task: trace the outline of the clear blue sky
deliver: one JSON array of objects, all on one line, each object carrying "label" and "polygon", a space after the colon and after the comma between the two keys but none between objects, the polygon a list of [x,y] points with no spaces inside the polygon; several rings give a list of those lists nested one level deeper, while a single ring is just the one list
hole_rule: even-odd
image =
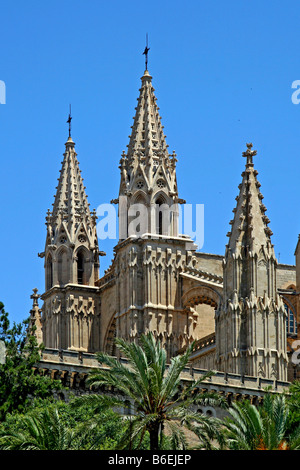
[{"label": "clear blue sky", "polygon": [[[258,152],[255,163],[272,231],[276,254],[283,263],[294,264],[294,251],[300,229],[299,198],[300,107],[291,103],[292,81],[300,79],[300,12],[295,2],[262,0],[242,1],[163,0],[141,1],[64,0],[47,2],[12,0],[1,4],[0,53],[0,79],[6,83],[6,104],[0,106],[1,202],[0,210],[1,224],[0,298],[13,321],[20,321],[27,317],[32,303],[30,296],[35,286],[42,294],[44,287],[43,261],[36,254],[44,250],[46,210],[52,206],[67,135],[67,119],[69,106],[72,102],[72,132],[91,208],[117,197],[119,186],[119,159],[127,144],[144,67],[143,51],[147,31],[150,45],[149,66],[170,151],[175,150],[178,156],[177,174],[180,196],[188,202],[205,206],[205,239],[202,251],[223,254],[227,240],[226,236],[245,162],[241,155],[250,141]],[[111,261],[113,242],[102,241],[100,248],[107,252],[107,259],[101,258],[101,274]]]}]

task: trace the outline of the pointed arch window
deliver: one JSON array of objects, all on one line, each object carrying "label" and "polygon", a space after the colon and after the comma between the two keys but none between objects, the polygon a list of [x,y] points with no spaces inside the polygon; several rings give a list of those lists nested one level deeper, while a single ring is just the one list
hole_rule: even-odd
[{"label": "pointed arch window", "polygon": [[84,255],[82,251],[79,251],[77,257],[77,280],[78,284],[84,284]]},{"label": "pointed arch window", "polygon": [[133,203],[129,206],[128,213],[128,236],[132,236],[132,235],[140,237],[141,236],[148,231],[148,212],[146,200],[143,194],[138,194]]},{"label": "pointed arch window", "polygon": [[156,233],[160,235],[163,235],[163,210],[161,206],[163,206],[165,203],[164,199],[162,197],[158,197],[158,198],[156,201],[157,210],[156,219]]},{"label": "pointed arch window", "polygon": [[69,282],[69,268],[68,255],[66,250],[65,248],[61,250],[60,251],[57,256],[58,268],[58,281],[59,285],[64,285]]},{"label": "pointed arch window", "polygon": [[49,254],[47,258],[46,267],[46,290],[50,290],[53,285],[53,271],[52,256]]}]

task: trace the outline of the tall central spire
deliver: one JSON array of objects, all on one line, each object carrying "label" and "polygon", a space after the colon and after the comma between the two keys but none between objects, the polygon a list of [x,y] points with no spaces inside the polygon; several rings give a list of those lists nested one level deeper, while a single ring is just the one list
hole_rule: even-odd
[{"label": "tall central spire", "polygon": [[[139,97],[129,142],[127,156],[127,160],[131,164],[138,161],[144,164],[150,168],[158,164],[160,157],[167,161],[169,159],[168,150],[168,146],[166,142],[166,137],[164,134],[156,98],[154,92],[155,91],[152,85],[152,78],[146,69],[144,74],[141,78],[142,84]],[[152,172],[147,171],[149,176]]]},{"label": "tall central spire", "polygon": [[[120,162],[121,177],[119,195],[119,203],[122,196],[126,198],[126,204],[127,208],[138,202],[143,204],[149,208],[156,204],[165,204],[173,208],[172,222],[170,225],[171,229],[168,234],[178,235],[178,210],[175,206],[182,201],[178,199],[178,194],[176,174],[176,164],[177,160],[175,152],[170,156],[158,108],[151,75],[146,69],[141,79],[141,86],[133,124],[128,146],[127,153],[123,152]],[[153,226],[153,216],[149,216],[148,233],[159,233]],[[128,220],[123,223],[124,226],[128,225]]]}]

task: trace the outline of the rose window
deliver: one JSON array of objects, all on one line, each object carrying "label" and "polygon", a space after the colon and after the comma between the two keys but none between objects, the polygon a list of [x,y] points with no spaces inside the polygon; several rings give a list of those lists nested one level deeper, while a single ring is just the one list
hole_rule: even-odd
[{"label": "rose window", "polygon": [[165,187],[165,182],[163,180],[159,180],[157,183],[157,185],[160,189],[161,188]]}]

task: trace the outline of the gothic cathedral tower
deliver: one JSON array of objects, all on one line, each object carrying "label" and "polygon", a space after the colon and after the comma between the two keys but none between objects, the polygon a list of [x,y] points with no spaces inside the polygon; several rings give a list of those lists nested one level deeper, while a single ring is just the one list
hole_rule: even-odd
[{"label": "gothic cathedral tower", "polygon": [[42,317],[43,339],[45,347],[58,349],[94,352],[99,350],[99,338],[98,297],[95,282],[99,276],[99,253],[96,229],[96,211],[90,212],[75,149],[75,144],[70,135],[65,145],[65,151],[52,212],[48,211],[46,219],[47,232],[45,250],[40,256],[45,258],[45,293],[40,297],[44,300]]},{"label": "gothic cathedral tower", "polygon": [[246,159],[246,167],[242,174],[243,180],[239,187],[240,192],[236,199],[237,203],[231,223],[231,232],[228,233],[229,239],[225,254],[224,265],[223,304],[216,314],[216,369],[223,371],[244,375],[281,380],[286,381],[287,365],[286,313],[283,302],[277,292],[276,281],[276,272],[277,264],[271,239],[272,232],[268,226],[269,220],[265,214],[266,208],[262,202],[263,196],[259,190],[260,184],[257,180],[257,172],[254,168],[253,157],[257,152],[252,150],[252,144],[247,144],[247,151],[242,154]]},{"label": "gothic cathedral tower", "polygon": [[181,307],[181,283],[180,272],[186,264],[186,258],[196,247],[190,238],[179,234],[179,204],[186,202],[178,198],[176,171],[176,153],[169,154],[152,84],[152,78],[146,68],[141,80],[141,87],[127,153],[123,152],[120,162],[121,179],[118,199],[112,202],[119,203],[119,242],[115,248],[115,256],[111,270],[116,284],[114,325],[107,330],[114,331],[115,336],[136,342],[141,334],[150,331],[163,342],[169,357],[192,341],[188,326],[188,313]]}]

